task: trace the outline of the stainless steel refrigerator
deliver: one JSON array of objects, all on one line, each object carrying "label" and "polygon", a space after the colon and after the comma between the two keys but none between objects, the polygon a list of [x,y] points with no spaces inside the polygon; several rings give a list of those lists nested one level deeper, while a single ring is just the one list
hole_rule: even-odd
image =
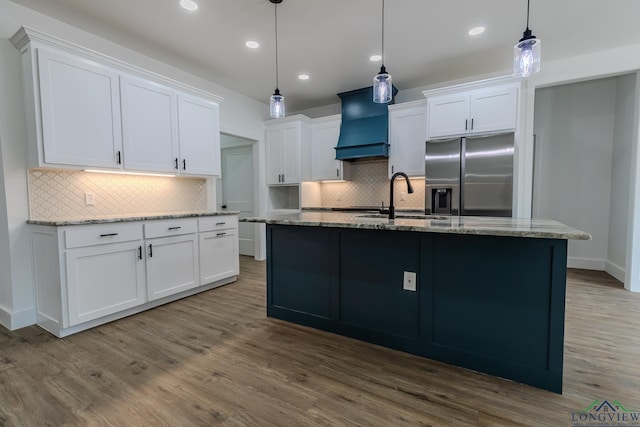
[{"label": "stainless steel refrigerator", "polygon": [[425,214],[489,216],[512,217],[514,133],[502,134],[427,141],[425,160]]}]

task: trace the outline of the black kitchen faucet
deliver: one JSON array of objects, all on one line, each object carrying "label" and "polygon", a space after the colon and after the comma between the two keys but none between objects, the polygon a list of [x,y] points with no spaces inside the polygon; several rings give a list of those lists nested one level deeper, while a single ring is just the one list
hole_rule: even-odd
[{"label": "black kitchen faucet", "polygon": [[408,191],[410,194],[414,192],[413,188],[406,173],[402,172],[396,172],[392,177],[390,181],[390,191],[389,214],[389,219],[395,219],[394,196],[394,180],[399,176],[403,176],[406,180]]}]

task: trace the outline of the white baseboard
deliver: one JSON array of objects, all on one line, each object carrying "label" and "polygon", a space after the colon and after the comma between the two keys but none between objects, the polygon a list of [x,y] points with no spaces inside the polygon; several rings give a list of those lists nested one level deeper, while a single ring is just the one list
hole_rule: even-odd
[{"label": "white baseboard", "polygon": [[0,324],[6,328],[6,329],[10,329],[11,323],[11,312],[6,309],[5,307],[1,306],[0,307]]},{"label": "white baseboard", "polygon": [[33,307],[13,312],[2,306],[0,306],[0,324],[10,330],[14,330],[29,326],[36,324],[35,308]]},{"label": "white baseboard", "polygon": [[606,264],[605,271],[612,276],[621,282],[624,283],[625,279],[625,269],[609,261],[607,261]]},{"label": "white baseboard", "polygon": [[568,257],[567,262],[567,267],[570,268],[583,269],[590,270],[605,271],[606,264],[605,260],[592,259],[582,258]]}]

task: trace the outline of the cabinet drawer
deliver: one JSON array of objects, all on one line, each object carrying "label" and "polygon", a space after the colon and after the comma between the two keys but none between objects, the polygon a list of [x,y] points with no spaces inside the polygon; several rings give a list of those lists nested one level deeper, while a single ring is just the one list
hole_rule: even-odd
[{"label": "cabinet drawer", "polygon": [[176,219],[172,220],[162,220],[149,222],[145,222],[144,227],[144,233],[146,239],[151,238],[188,234],[197,232],[197,223],[195,219]]},{"label": "cabinet drawer", "polygon": [[65,230],[65,244],[67,249],[72,248],[97,245],[138,240],[142,240],[143,236],[142,223],[117,223],[115,224],[104,224],[98,225],[76,226]]},{"label": "cabinet drawer", "polygon": [[201,219],[199,221],[199,231],[202,232],[220,230],[233,228],[237,228],[238,224],[238,220],[237,216],[231,215],[225,216],[217,216]]}]

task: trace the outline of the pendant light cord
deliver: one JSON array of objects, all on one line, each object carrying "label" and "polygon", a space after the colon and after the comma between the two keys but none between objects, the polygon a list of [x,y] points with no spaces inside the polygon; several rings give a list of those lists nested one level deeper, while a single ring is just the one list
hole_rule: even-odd
[{"label": "pendant light cord", "polygon": [[382,0],[382,38],[381,45],[382,67],[384,67],[384,16],[385,2],[386,1]]},{"label": "pendant light cord", "polygon": [[529,30],[529,18],[530,4],[530,0],[527,0],[527,14],[526,29]]},{"label": "pendant light cord", "polygon": [[278,64],[278,34],[277,13],[277,4],[274,4],[275,29],[275,54],[276,76],[276,90],[278,90],[279,85]]}]

